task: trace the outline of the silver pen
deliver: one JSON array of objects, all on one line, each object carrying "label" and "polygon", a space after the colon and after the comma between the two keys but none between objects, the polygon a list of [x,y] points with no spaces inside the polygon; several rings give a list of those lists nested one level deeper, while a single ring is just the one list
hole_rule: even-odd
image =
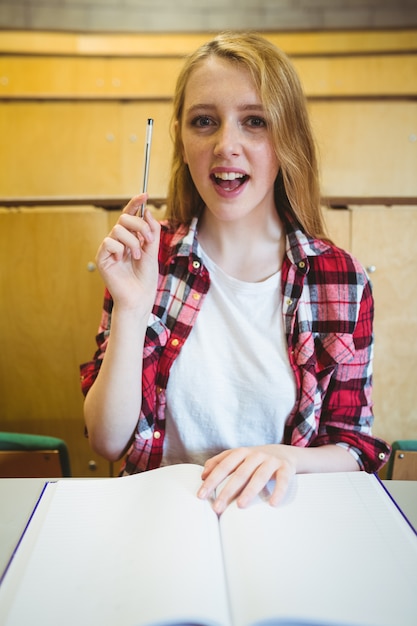
[{"label": "silver pen", "polygon": [[[150,157],[152,138],[153,124],[154,120],[148,117],[147,124],[147,128],[145,144],[145,154],[144,171],[143,182],[142,193],[147,193],[149,171]],[[143,218],[146,205],[146,202],[140,206],[139,216]]]}]

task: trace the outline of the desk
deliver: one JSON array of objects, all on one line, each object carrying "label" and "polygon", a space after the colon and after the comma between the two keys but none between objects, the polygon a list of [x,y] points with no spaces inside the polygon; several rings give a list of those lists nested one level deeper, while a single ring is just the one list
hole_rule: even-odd
[{"label": "desk", "polygon": [[[30,515],[37,501],[45,483],[45,479],[33,478],[18,478],[12,479],[2,478],[0,482],[0,501],[2,505],[0,511],[0,575],[4,570],[23,531]],[[384,485],[407,516],[411,523],[417,528],[417,481],[383,481]]]}]

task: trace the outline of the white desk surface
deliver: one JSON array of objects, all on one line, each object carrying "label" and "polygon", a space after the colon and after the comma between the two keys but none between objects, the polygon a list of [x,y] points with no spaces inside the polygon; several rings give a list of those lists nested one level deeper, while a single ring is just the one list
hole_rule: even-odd
[{"label": "white desk surface", "polygon": [[[35,478],[0,478],[0,577],[6,567],[31,514],[45,483],[45,479]],[[395,481],[391,480],[382,482],[414,527],[417,529],[417,481]]]}]

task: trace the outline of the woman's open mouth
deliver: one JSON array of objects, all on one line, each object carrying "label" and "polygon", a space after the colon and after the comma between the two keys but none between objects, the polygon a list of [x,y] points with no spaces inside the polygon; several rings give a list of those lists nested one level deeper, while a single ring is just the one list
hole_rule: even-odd
[{"label": "woman's open mouth", "polygon": [[221,187],[221,189],[227,192],[232,192],[240,187],[248,180],[248,176],[240,172],[235,172],[231,171],[229,172],[216,172],[211,175],[212,180],[214,181],[217,186]]}]

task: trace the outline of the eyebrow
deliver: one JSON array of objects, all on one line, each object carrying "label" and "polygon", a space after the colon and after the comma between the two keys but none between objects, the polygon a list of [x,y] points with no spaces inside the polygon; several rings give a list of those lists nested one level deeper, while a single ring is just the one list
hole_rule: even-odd
[{"label": "eyebrow", "polygon": [[[208,110],[213,110],[217,109],[217,106],[213,104],[204,103],[200,103],[193,105],[184,111],[187,114],[192,114],[201,110],[207,111]],[[243,111],[263,111],[264,107],[262,103],[257,103],[253,104],[245,104],[238,106],[238,110]]]}]

